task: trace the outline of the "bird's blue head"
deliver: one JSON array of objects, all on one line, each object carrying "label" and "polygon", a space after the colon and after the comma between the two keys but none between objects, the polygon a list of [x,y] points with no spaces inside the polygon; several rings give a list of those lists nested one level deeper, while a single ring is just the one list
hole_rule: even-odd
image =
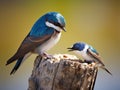
[{"label": "bird's blue head", "polygon": [[[31,37],[32,35],[35,36],[39,36],[43,34],[44,32],[48,33],[47,32],[52,32],[50,31],[49,30],[56,30],[57,32],[61,32],[62,30],[66,31],[65,28],[65,19],[64,18],[60,13],[56,12],[49,12],[43,15],[43,16],[39,18],[33,26],[30,33]],[[46,32],[47,29],[48,31]]]},{"label": "bird's blue head", "polygon": [[69,51],[79,50],[77,51],[82,51],[85,47],[85,43],[81,42],[78,42],[74,44],[73,45],[71,48],[67,48],[69,49]]},{"label": "bird's blue head", "polygon": [[55,12],[50,12],[46,14],[45,15],[46,23],[45,21],[46,25],[46,26],[50,27],[58,31],[64,30],[65,32],[65,20],[63,16],[59,13]]}]

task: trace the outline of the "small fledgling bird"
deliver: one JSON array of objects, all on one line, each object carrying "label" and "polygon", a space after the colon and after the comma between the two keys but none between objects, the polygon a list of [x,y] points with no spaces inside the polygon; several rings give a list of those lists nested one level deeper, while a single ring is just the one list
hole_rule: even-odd
[{"label": "small fledgling bird", "polygon": [[95,62],[98,66],[99,67],[105,70],[110,74],[112,75],[111,72],[106,69],[104,64],[101,59],[101,58],[98,53],[92,46],[82,42],[79,42],[75,43],[71,48],[67,48],[70,50],[68,51],[73,51],[78,55],[82,57],[80,58],[82,58],[87,62]]},{"label": "small fledgling bird", "polygon": [[47,51],[55,45],[59,40],[61,36],[61,32],[62,30],[66,31],[65,28],[65,20],[63,16],[59,13],[55,12],[51,12],[47,13],[38,19],[31,29],[31,30],[28,35],[27,35],[23,41],[15,54],[16,55],[14,55],[7,61],[6,65],[7,65],[17,60],[16,64],[12,70],[10,74],[10,75],[15,73],[18,68],[20,67],[21,63],[33,53],[36,53],[44,57],[48,57],[51,56],[47,54],[46,51]]}]

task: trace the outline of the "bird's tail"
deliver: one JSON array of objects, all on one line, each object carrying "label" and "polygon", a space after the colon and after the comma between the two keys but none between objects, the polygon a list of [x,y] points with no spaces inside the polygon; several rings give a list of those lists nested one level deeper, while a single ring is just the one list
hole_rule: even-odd
[{"label": "bird's tail", "polygon": [[14,67],[11,72],[10,75],[14,74],[20,66],[24,57],[22,57],[18,59],[15,66]]},{"label": "bird's tail", "polygon": [[105,67],[105,66],[100,67],[103,69],[111,75],[113,74],[106,68]]}]

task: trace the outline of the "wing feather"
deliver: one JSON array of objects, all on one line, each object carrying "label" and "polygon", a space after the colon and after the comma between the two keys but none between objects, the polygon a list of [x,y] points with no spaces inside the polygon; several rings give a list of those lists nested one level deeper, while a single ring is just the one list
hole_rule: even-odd
[{"label": "wing feather", "polygon": [[101,64],[103,65],[101,66],[105,66],[101,59],[100,55],[97,53],[91,52],[93,51],[89,48],[87,51],[88,55],[89,55],[93,58],[98,62]]},{"label": "wing feather", "polygon": [[98,53],[92,52],[93,51],[89,48],[87,51],[87,52],[91,57],[96,58],[94,59],[102,65],[101,68],[103,69],[111,75],[113,74],[106,68],[105,67],[104,63],[102,62],[101,58]]},{"label": "wing feather", "polygon": [[41,37],[36,37],[28,36],[25,38],[20,46],[14,56],[9,59],[6,64],[7,65],[13,62],[19,58],[22,57],[27,53],[32,51],[38,46],[49,39],[53,34],[54,33],[46,35],[45,35]]}]

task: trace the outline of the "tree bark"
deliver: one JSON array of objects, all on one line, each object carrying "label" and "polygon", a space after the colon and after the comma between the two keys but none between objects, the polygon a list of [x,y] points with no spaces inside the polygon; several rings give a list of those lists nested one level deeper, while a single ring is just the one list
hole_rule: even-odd
[{"label": "tree bark", "polygon": [[66,54],[56,54],[58,55],[54,55],[54,59],[45,59],[40,56],[37,57],[34,63],[34,66],[31,77],[29,79],[29,85],[28,90],[93,90],[94,88],[95,83],[97,75],[98,69],[95,64],[96,63],[92,63],[90,64],[86,63],[79,59],[75,56]]}]

